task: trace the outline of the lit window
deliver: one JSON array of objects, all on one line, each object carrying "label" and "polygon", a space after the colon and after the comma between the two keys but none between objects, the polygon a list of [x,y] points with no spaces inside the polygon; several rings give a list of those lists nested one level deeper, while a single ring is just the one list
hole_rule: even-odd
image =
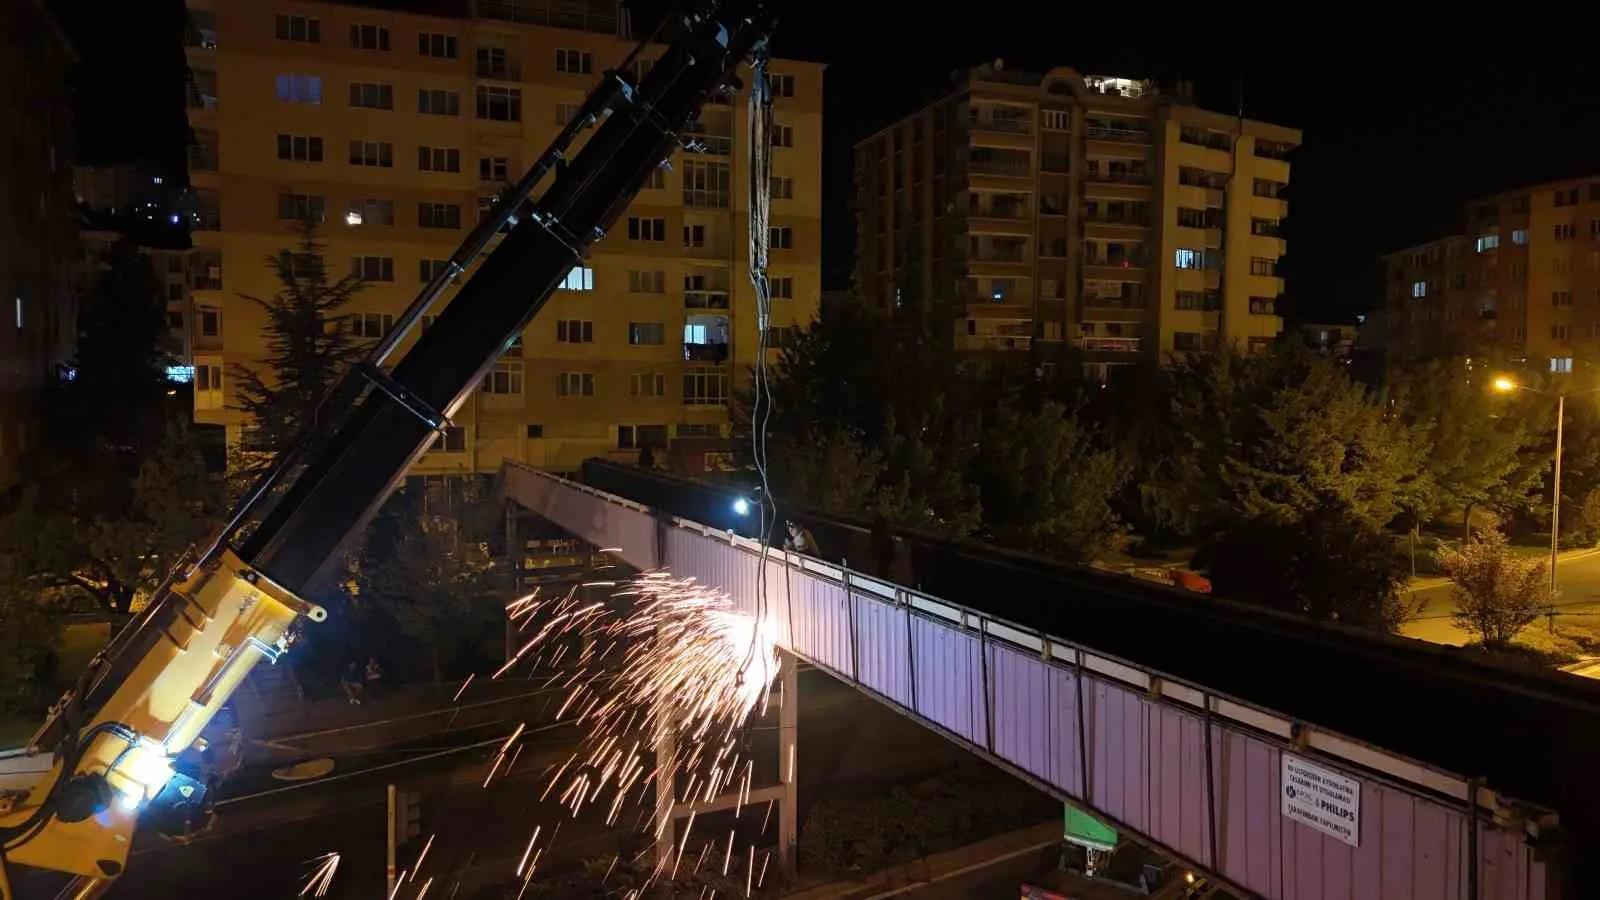
[{"label": "lit window", "polygon": [[590,291],[594,290],[593,277],[593,268],[579,266],[573,268],[568,274],[559,289],[574,291]]},{"label": "lit window", "polygon": [[15,322],[16,328],[20,330],[24,327],[24,304],[23,299],[20,295],[15,297]]},{"label": "lit window", "polygon": [[1511,234],[1512,243],[1516,245],[1526,245],[1528,242],[1528,230],[1524,228],[1522,229],[1514,229]]},{"label": "lit window", "polygon": [[1570,373],[1572,369],[1573,358],[1568,357],[1566,358],[1550,358],[1550,371],[1553,373]]},{"label": "lit window", "polygon": [[1415,299],[1427,296],[1427,282],[1422,280],[1414,282],[1412,286],[1412,295]]},{"label": "lit window", "polygon": [[1476,252],[1481,253],[1498,248],[1499,244],[1499,238],[1498,234],[1485,234],[1477,237],[1475,245]]},{"label": "lit window", "polygon": [[276,92],[277,100],[282,102],[318,105],[322,104],[322,80],[319,76],[295,74],[284,74],[276,76]]},{"label": "lit window", "polygon": [[1179,269],[1201,269],[1203,264],[1203,252],[1191,249],[1176,249],[1175,254],[1175,266]]}]

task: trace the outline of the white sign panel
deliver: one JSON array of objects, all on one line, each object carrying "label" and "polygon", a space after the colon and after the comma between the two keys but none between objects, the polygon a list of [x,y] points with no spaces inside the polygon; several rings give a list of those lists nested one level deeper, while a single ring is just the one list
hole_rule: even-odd
[{"label": "white sign panel", "polygon": [[1334,837],[1353,847],[1359,846],[1360,797],[1361,786],[1359,781],[1286,753],[1282,755],[1281,810],[1283,815],[1309,827]]}]

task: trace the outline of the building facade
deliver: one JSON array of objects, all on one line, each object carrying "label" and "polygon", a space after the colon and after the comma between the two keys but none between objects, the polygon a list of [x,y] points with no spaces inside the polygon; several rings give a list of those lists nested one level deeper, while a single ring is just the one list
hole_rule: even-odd
[{"label": "building facade", "polygon": [[[520,178],[608,68],[621,63],[635,45],[611,0],[493,0],[430,4],[448,15],[419,15],[337,3],[190,0],[190,120],[196,139],[190,167],[196,205],[191,288],[196,420],[226,425],[232,443],[243,433],[231,366],[260,364],[264,317],[244,296],[272,296],[279,280],[263,261],[295,243],[294,224],[308,215],[319,220],[330,272],[357,271],[367,283],[349,309],[353,328],[366,337],[382,334],[442,265],[501,187]],[[491,473],[506,459],[567,471],[592,455],[634,458],[642,446],[702,447],[728,432],[730,399],[759,354],[755,300],[746,257],[748,208],[747,96],[709,106],[697,125],[700,152],[676,154],[513,347],[412,474]],[[820,289],[821,65],[775,60],[776,123],[771,234],[774,338],[814,318]]]},{"label": "building facade", "polygon": [[857,283],[864,300],[884,307],[916,301],[951,319],[958,349],[1012,351],[1073,344],[1083,351],[1092,375],[1108,378],[1117,367],[1213,347],[1222,340],[1250,350],[1271,342],[1283,327],[1275,305],[1283,287],[1276,268],[1286,249],[1280,223],[1287,216],[1288,154],[1302,139],[1294,129],[1209,112],[1156,92],[1150,83],[1056,69],[1043,76],[1010,72],[997,62],[965,73],[952,93],[856,145]]},{"label": "building facade", "polygon": [[1531,186],[1475,200],[1464,207],[1462,232],[1386,255],[1383,259],[1387,362],[1392,365],[1443,355],[1496,355],[1561,373],[1600,362],[1600,176]]},{"label": "building facade", "polygon": [[72,289],[77,258],[75,209],[72,181],[70,98],[67,84],[68,70],[75,58],[69,42],[40,0],[6,3],[0,15],[0,81],[8,107],[0,120],[0,230],[6,237],[0,245],[0,493],[14,488],[25,474],[27,453],[38,444],[40,390],[73,355],[76,331],[76,306]]}]

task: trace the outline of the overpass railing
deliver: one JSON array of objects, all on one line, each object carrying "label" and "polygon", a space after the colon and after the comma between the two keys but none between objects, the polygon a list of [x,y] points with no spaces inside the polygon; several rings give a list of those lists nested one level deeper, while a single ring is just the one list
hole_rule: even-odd
[{"label": "overpass railing", "polygon": [[741,609],[771,621],[784,647],[1040,787],[1093,810],[1116,826],[1214,873],[1239,888],[1268,897],[1442,898],[1545,898],[1546,872],[1532,845],[1552,816],[1509,800],[1481,783],[1087,647],[821,560],[767,547],[765,555],[759,542],[649,509],[633,501],[509,462],[504,485],[510,498],[642,569],[663,568],[727,590]]}]

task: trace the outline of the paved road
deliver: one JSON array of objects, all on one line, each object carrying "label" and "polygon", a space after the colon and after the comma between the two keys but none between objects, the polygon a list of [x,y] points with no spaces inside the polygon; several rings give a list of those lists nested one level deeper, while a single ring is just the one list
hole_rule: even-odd
[{"label": "paved road", "polygon": [[[497,882],[510,875],[535,823],[548,831],[563,818],[554,867],[612,854],[617,836],[589,818],[574,822],[560,810],[538,802],[540,762],[567,757],[571,743],[557,737],[529,747],[512,778],[485,791],[477,786],[493,748],[224,806],[220,831],[188,845],[175,845],[141,835],[130,868],[111,893],[112,898],[241,896],[294,897],[303,885],[314,857],[336,849],[343,857],[330,897],[382,898],[386,784],[390,781],[424,792],[424,832],[439,833],[427,868],[447,880],[468,869],[478,882]],[[802,821],[810,801],[830,792],[868,789],[869,784],[908,779],[942,769],[965,757],[964,751],[820,672],[802,672],[800,737],[798,751]],[[435,884],[428,896],[448,897],[453,883]],[[402,867],[416,856],[416,843],[401,852]],[[364,759],[363,764],[394,761],[392,753]],[[410,885],[397,896],[412,897],[419,885]],[[470,880],[457,894],[464,900],[473,888]]]},{"label": "paved road", "polygon": [[[1568,551],[1562,555],[1557,568],[1559,590],[1558,607],[1561,617],[1591,619],[1600,625],[1600,551]],[[1401,634],[1431,642],[1459,646],[1474,640],[1473,636],[1455,625],[1452,618],[1455,608],[1455,589],[1448,581],[1441,579],[1421,579],[1414,592],[1425,604],[1419,618],[1402,628]]]}]

